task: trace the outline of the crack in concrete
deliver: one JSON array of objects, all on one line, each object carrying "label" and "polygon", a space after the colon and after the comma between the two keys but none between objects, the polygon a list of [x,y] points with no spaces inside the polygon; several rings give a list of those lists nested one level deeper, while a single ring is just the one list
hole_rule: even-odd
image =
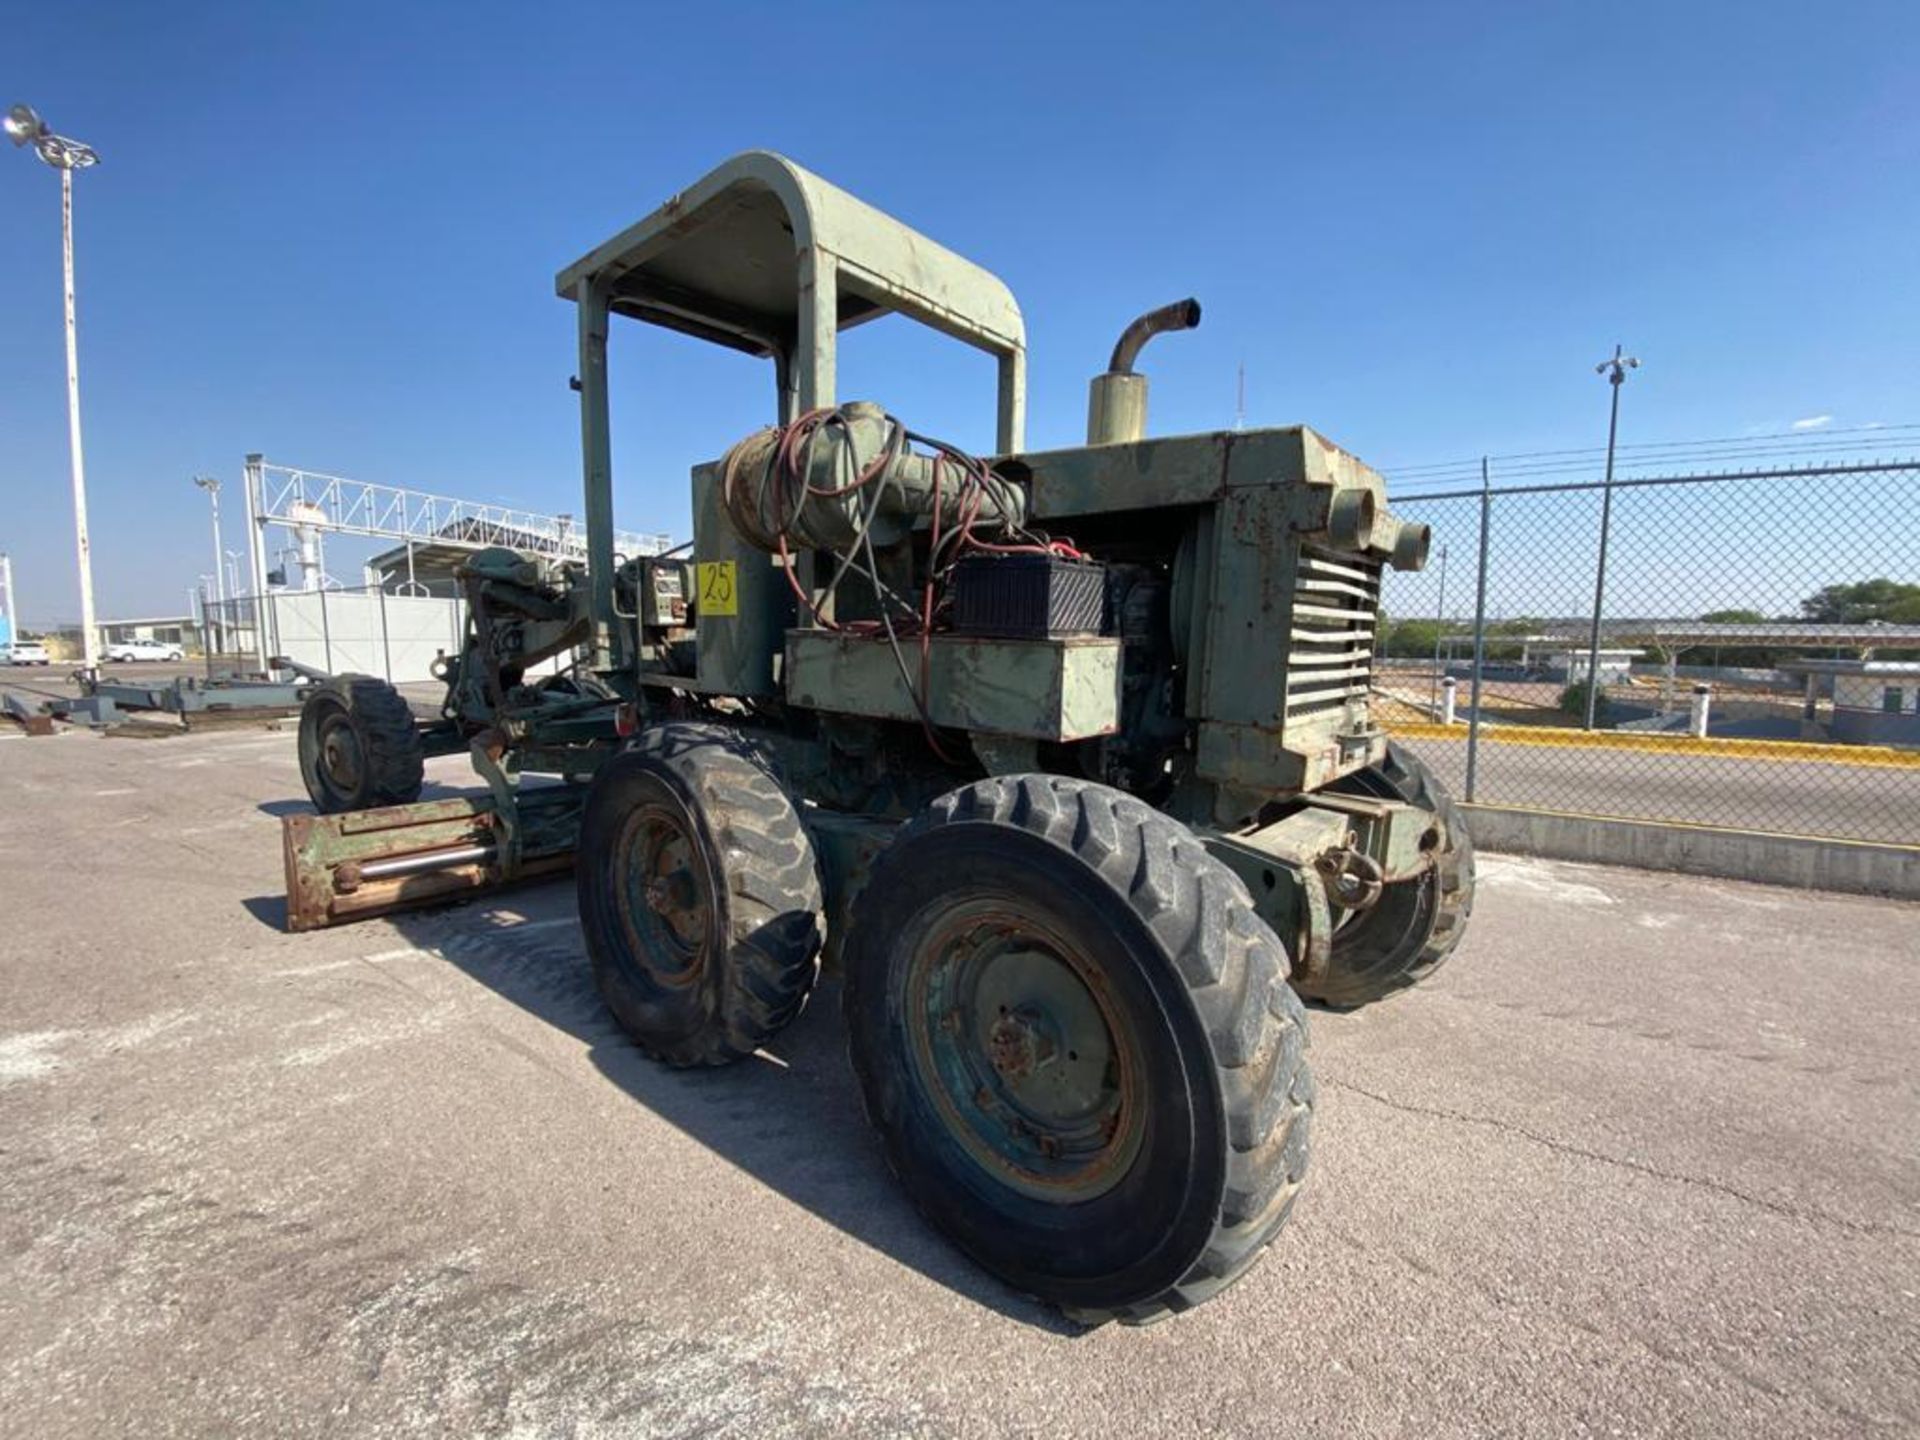
[{"label": "crack in concrete", "polygon": [[1564,1010],[1549,1010],[1474,991],[1457,990],[1435,997],[1468,1005],[1484,1005],[1512,1014],[1567,1024],[1614,1035],[1627,1034],[1656,1046],[1671,1046],[1702,1054],[1781,1068],[1794,1073],[1832,1077],[1848,1085],[1875,1090],[1897,1085],[1915,1089],[1912,1081],[1897,1075],[1885,1075],[1847,1063],[1807,1063],[1783,1051],[1741,1050],[1676,1029],[1641,1029],[1644,1022],[1629,1016],[1611,1020],[1590,1018],[1577,1007]]},{"label": "crack in concrete", "polygon": [[1765,1198],[1711,1178],[1664,1170],[1644,1162],[1592,1150],[1544,1135],[1500,1118],[1398,1100],[1325,1073],[1316,1067],[1316,1078],[1320,1084],[1354,1093],[1400,1112],[1462,1124],[1476,1125],[1527,1140],[1562,1155],[1589,1160],[1731,1198],[1790,1220],[1827,1225],[1860,1236],[1920,1239],[1920,1232],[1885,1223],[1855,1221],[1824,1210],[1806,1210]]}]

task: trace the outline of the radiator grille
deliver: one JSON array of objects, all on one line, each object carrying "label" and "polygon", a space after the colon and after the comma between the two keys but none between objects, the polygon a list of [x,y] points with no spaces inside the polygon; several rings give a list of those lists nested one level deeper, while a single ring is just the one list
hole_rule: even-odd
[{"label": "radiator grille", "polygon": [[1346,710],[1354,699],[1364,699],[1369,693],[1380,589],[1380,565],[1357,556],[1302,544],[1290,640],[1285,718],[1290,721]]}]

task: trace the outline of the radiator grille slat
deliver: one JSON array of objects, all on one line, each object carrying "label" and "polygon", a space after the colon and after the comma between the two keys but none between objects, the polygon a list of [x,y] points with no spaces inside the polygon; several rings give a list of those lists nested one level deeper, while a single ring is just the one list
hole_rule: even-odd
[{"label": "radiator grille slat", "polygon": [[1357,557],[1302,544],[1298,568],[1297,597],[1293,608],[1285,719],[1300,720],[1344,709],[1370,692],[1380,585],[1380,565]]}]

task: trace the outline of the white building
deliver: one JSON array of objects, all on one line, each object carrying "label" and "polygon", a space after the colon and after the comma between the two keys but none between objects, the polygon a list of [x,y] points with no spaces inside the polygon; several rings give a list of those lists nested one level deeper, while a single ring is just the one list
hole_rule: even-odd
[{"label": "white building", "polygon": [[1813,722],[1824,681],[1830,681],[1833,704],[1831,732],[1834,739],[1849,743],[1908,746],[1920,746],[1920,659],[1895,661],[1859,659],[1804,659],[1781,662],[1780,670],[1805,675],[1806,685],[1803,719]]}]

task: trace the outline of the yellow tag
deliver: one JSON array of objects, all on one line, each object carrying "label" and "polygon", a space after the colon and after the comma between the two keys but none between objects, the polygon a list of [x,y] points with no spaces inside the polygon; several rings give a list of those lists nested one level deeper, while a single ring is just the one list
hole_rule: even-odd
[{"label": "yellow tag", "polygon": [[736,581],[736,562],[728,560],[713,562],[696,562],[696,576],[698,595],[698,613],[702,616],[736,616],[738,612],[738,597]]}]

